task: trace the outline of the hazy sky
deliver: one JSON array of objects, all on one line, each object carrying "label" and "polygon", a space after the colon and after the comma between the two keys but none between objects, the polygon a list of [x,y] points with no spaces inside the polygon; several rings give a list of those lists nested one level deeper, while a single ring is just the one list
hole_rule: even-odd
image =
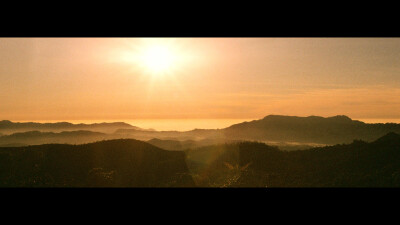
[{"label": "hazy sky", "polygon": [[[322,116],[345,115],[356,118],[400,119],[400,39],[378,38],[233,38],[178,38],[174,39],[104,38],[0,38],[0,119],[17,120],[101,120],[154,119],[194,119],[217,118],[234,119],[261,118],[270,114],[296,115],[301,116],[318,115]],[[173,58],[168,68],[157,74],[137,60],[152,46],[166,46],[169,50],[168,56]]]}]

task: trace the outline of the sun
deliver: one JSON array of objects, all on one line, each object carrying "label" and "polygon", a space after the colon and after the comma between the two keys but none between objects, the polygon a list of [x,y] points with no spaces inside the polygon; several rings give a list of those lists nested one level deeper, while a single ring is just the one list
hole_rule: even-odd
[{"label": "sun", "polygon": [[148,72],[158,75],[163,74],[170,72],[173,68],[174,64],[176,60],[176,56],[172,50],[172,49],[167,46],[158,45],[155,45],[151,46],[146,47],[148,48],[143,49],[143,51],[141,55],[141,62],[147,71]]},{"label": "sun", "polygon": [[127,40],[126,44],[122,49],[118,49],[115,54],[117,61],[131,66],[132,73],[143,75],[144,79],[150,78],[155,81],[157,80],[164,81],[169,78],[174,79],[185,73],[190,66],[195,62],[199,62],[198,58],[194,57],[193,52],[189,51],[186,45],[184,47],[182,43],[175,39],[144,38],[144,39]]}]

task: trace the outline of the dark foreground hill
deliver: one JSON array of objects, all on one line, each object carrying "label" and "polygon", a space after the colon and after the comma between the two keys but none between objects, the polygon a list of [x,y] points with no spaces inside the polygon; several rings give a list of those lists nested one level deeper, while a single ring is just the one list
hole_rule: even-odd
[{"label": "dark foreground hill", "polygon": [[167,151],[141,141],[120,139],[116,140],[105,141],[82,145],[68,145],[54,144],[31,146],[26,147],[0,148],[0,186],[3,187],[171,187],[189,187],[194,185],[192,178],[188,173],[188,169],[185,162],[185,152]]},{"label": "dark foreground hill", "polygon": [[186,151],[187,155],[187,163],[195,181],[198,186],[229,187],[400,187],[400,134],[390,133],[373,142],[354,141],[350,144],[316,148],[309,150],[287,152],[281,151],[277,148],[260,143],[252,142],[211,146]]},{"label": "dark foreground hill", "polygon": [[51,144],[23,147],[7,147],[0,148],[0,187],[189,187],[193,186],[206,187],[400,187],[400,135],[395,133],[389,133],[372,142],[354,141],[350,144],[343,144],[298,151],[281,151],[279,148],[256,142],[244,142],[215,145],[181,151],[167,151],[141,141],[124,139],[105,141],[82,145]]}]

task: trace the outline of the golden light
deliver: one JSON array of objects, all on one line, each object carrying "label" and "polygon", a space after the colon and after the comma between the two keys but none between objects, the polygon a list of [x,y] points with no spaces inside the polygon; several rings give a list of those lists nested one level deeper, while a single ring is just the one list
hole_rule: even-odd
[{"label": "golden light", "polygon": [[139,75],[143,75],[144,79],[150,78],[154,82],[174,79],[177,78],[184,73],[194,64],[199,63],[198,53],[194,53],[187,45],[185,46],[183,42],[177,39],[149,38],[145,38],[141,39],[126,39],[126,45],[124,45],[122,49],[117,50],[111,59],[131,66],[132,74]]},{"label": "golden light", "polygon": [[147,71],[153,74],[157,74],[157,75],[169,72],[173,69],[174,63],[176,60],[176,56],[172,50],[166,46],[159,45],[155,45],[153,46],[149,46],[142,51],[141,56],[141,62]]},{"label": "golden light", "polygon": [[186,98],[189,98],[189,95],[180,81],[181,76],[186,75],[188,70],[194,62],[198,62],[196,55],[181,41],[177,39],[163,38],[154,38],[132,39],[124,39],[123,45],[120,45],[120,48],[115,50],[114,54],[110,55],[110,59],[115,63],[122,63],[124,70],[128,69],[126,74],[130,74],[146,86],[146,90],[144,94],[145,101],[151,101],[153,96],[157,96],[158,90],[157,88],[162,87],[168,83],[168,87],[174,87],[174,94],[179,93]]}]

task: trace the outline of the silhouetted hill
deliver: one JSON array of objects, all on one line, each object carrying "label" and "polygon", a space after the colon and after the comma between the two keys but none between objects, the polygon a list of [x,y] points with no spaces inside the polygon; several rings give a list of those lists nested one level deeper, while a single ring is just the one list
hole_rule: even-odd
[{"label": "silhouetted hill", "polygon": [[186,151],[188,166],[198,186],[256,187],[383,187],[400,187],[400,136],[394,133],[390,133],[370,143],[356,140],[351,143],[310,149],[311,150],[285,152],[262,143],[251,142],[203,147]]},{"label": "silhouetted hill", "polygon": [[36,131],[49,132],[71,131],[82,130],[94,131],[99,132],[112,133],[119,129],[137,129],[139,130],[142,129],[122,122],[108,123],[80,124],[74,124],[66,122],[50,123],[36,123],[32,122],[20,123],[15,123],[8,120],[0,121],[0,131],[5,134],[8,134],[18,132]]},{"label": "silhouetted hill", "polygon": [[315,116],[303,117],[270,115],[258,120],[236,124],[224,129],[223,132],[226,137],[237,139],[246,139],[262,141],[275,141],[294,142],[309,143],[328,144],[349,143],[355,139],[361,139],[367,141],[371,141],[389,132],[400,132],[400,124],[367,124],[356,120],[352,120],[346,116],[336,116],[327,118]]},{"label": "silhouetted hill", "polygon": [[106,134],[98,132],[86,131],[81,130],[79,131],[64,131],[59,133],[47,132],[32,131],[20,133],[16,133],[9,135],[0,136],[0,146],[12,146],[35,145],[52,143],[73,144],[80,144],[92,142],[107,139],[111,139],[111,137]]},{"label": "silhouetted hill", "polygon": [[22,147],[7,147],[0,148],[0,186],[7,187],[141,187],[193,186],[208,187],[389,187],[400,187],[400,134],[391,132],[372,142],[356,140],[349,144],[342,144],[296,151],[282,151],[276,147],[257,142],[241,142],[215,145],[180,151],[167,151],[142,141],[127,139],[111,140],[82,145],[73,145],[51,144]]},{"label": "silhouetted hill", "polygon": [[177,187],[194,185],[192,178],[188,175],[188,171],[185,161],[185,156],[183,152],[167,151],[141,141],[119,139],[121,140],[111,140],[82,145],[72,145],[50,144],[24,147],[0,148],[0,186],[3,187],[167,187],[172,186]]},{"label": "silhouetted hill", "polygon": [[[15,143],[19,145],[24,144],[65,143],[78,144],[107,139],[130,138],[146,141],[153,139],[153,144],[173,150],[177,150],[208,145],[233,142],[239,140],[258,141],[281,146],[288,150],[292,150],[298,147],[306,149],[310,146],[330,145],[344,143],[350,143],[356,139],[367,141],[372,141],[390,132],[396,132],[400,133],[400,124],[389,123],[383,124],[369,124],[354,120],[346,116],[322,117],[314,116],[306,117],[286,116],[270,115],[258,120],[236,124],[223,129],[196,129],[184,132],[176,131],[160,131],[139,129],[127,124],[120,123],[104,125],[109,128],[104,128],[102,124],[84,125],[89,131],[106,129],[111,132],[103,135],[92,136],[85,141],[84,135],[80,136],[75,132],[75,138],[71,137],[62,139],[55,141],[53,136],[49,141],[45,135],[41,137],[41,142],[38,137],[34,142],[29,142],[30,139],[25,139],[21,141],[17,139],[13,139],[8,142],[0,142],[0,146],[9,145]],[[67,125],[63,123],[58,129],[78,129],[79,125]],[[1,121],[5,124],[16,124],[9,121]],[[127,126],[130,128],[116,128],[122,126]],[[7,140],[9,137],[4,136],[3,140]],[[191,142],[184,142],[191,139]],[[52,124],[53,128],[56,124]]]},{"label": "silhouetted hill", "polygon": [[374,142],[375,143],[380,144],[378,143],[389,144],[387,143],[395,144],[399,144],[400,146],[400,135],[394,132],[391,132],[387,134],[382,137],[381,137]]},{"label": "silhouetted hill", "polygon": [[132,129],[118,129],[115,134],[124,135],[127,137],[145,140],[154,138],[161,139],[190,140],[215,139],[225,140],[228,142],[234,140],[247,140],[267,142],[288,143],[297,143],[303,145],[334,144],[343,143],[350,143],[355,139],[361,139],[367,141],[372,141],[389,132],[400,132],[400,124],[391,123],[381,124],[368,124],[357,120],[353,120],[346,116],[323,117],[315,116],[304,117],[290,116],[270,115],[258,120],[236,124],[223,129],[195,129],[191,131],[182,132],[174,131],[144,131]]}]

